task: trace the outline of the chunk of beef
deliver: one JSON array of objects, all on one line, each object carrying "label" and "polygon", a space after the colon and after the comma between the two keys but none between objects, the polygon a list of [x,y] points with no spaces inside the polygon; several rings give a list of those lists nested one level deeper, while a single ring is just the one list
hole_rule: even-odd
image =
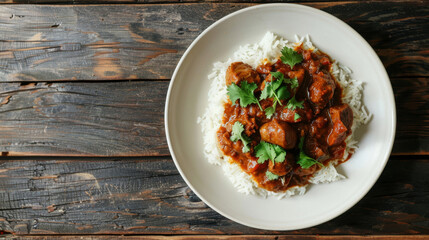
[{"label": "chunk of beef", "polygon": [[289,77],[291,79],[296,78],[298,81],[299,82],[299,86],[301,86],[303,81],[304,81],[305,74],[305,70],[302,68],[297,69],[299,70],[293,71],[288,72],[286,77]]},{"label": "chunk of beef", "polygon": [[226,84],[229,85],[233,83],[239,85],[241,81],[246,81],[249,83],[254,83],[259,84],[261,80],[259,74],[249,65],[242,62],[233,62],[228,68],[226,72]]},{"label": "chunk of beef", "polygon": [[259,65],[256,69],[257,72],[261,74],[269,74],[272,70],[272,65],[270,63],[266,62],[266,63]]},{"label": "chunk of beef", "polygon": [[272,173],[273,173],[279,176],[283,176],[287,174],[292,171],[295,163],[294,155],[288,152],[286,156],[286,158],[283,162],[279,162],[273,163],[272,159],[271,161],[270,159],[268,165],[268,170]]},{"label": "chunk of beef", "polygon": [[301,167],[299,167],[294,170],[294,174],[300,176],[300,177],[305,176],[307,176],[313,174],[319,169],[318,164],[314,164],[314,165],[306,169],[305,169]]},{"label": "chunk of beef", "polygon": [[306,140],[304,148],[305,153],[316,160],[322,162],[330,157],[329,151],[327,145],[319,142],[317,138],[311,137],[307,137]]},{"label": "chunk of beef", "polygon": [[325,135],[329,129],[328,127],[328,123],[329,121],[328,117],[321,115],[323,116],[318,116],[318,117],[314,119],[310,125],[310,136],[315,138],[318,139],[322,139],[323,135]]},{"label": "chunk of beef", "polygon": [[278,71],[282,72],[284,74],[290,71],[291,71],[291,69],[289,65],[283,63],[281,59],[278,59],[276,63],[274,63],[273,67]]},{"label": "chunk of beef", "polygon": [[225,111],[230,114],[229,117],[224,124],[223,124],[226,129],[228,132],[232,132],[233,125],[238,121],[242,124],[243,124],[245,130],[244,132],[247,136],[251,136],[253,134],[258,130],[258,126],[255,117],[250,114],[249,113],[249,108],[243,108],[238,105],[228,105],[226,106],[225,107]]},{"label": "chunk of beef", "polygon": [[329,66],[331,63],[330,59],[328,58],[330,57],[325,56],[321,58],[320,61],[322,65],[324,65]]},{"label": "chunk of beef", "polygon": [[282,121],[277,120],[276,118],[271,121],[266,123],[260,127],[261,140],[274,144],[278,145],[286,149],[291,149],[295,147],[297,140],[297,134],[294,128],[293,128],[288,124]]},{"label": "chunk of beef", "polygon": [[[304,101],[303,105],[304,107],[303,109],[299,108],[297,108],[294,110],[292,110],[288,108],[283,108],[279,115],[279,119],[286,122],[291,123],[297,123],[302,121],[306,122],[313,118],[313,112],[308,102]],[[299,118],[295,119],[295,116],[296,112],[299,116]]]},{"label": "chunk of beef", "polygon": [[310,100],[316,105],[315,112],[317,115],[322,109],[326,107],[327,103],[331,100],[334,94],[335,88],[335,84],[333,79],[332,79],[330,74],[326,72],[320,72],[318,73],[313,75],[313,81],[309,88],[309,96]]},{"label": "chunk of beef", "polygon": [[260,169],[266,169],[268,164],[267,162],[263,163],[264,164],[259,164],[258,162],[258,158],[254,156],[249,152],[249,153],[246,153],[245,156],[247,160],[247,165],[245,171],[248,173],[252,173],[257,171]]},{"label": "chunk of beef", "polygon": [[331,117],[332,125],[332,130],[327,139],[329,146],[334,146],[339,144],[344,141],[350,131],[349,131],[351,127],[353,120],[353,113],[351,109],[347,104],[343,104],[343,105],[331,107],[329,111]]}]

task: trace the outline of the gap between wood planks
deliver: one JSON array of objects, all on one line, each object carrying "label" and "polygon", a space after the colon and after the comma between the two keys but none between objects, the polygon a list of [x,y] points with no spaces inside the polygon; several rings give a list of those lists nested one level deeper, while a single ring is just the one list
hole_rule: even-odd
[{"label": "gap between wood planks", "polygon": [[[39,5],[5,5],[0,10],[3,22],[8,23],[0,26],[0,31],[9,32],[0,43],[2,51],[0,56],[4,70],[0,75],[4,75],[3,81],[40,81],[51,80],[70,81],[82,79],[119,79],[169,79],[181,55],[193,40],[206,28],[225,15],[254,4],[240,3],[198,3],[194,4],[137,5]],[[326,11],[345,21],[365,38],[377,52],[391,76],[426,76],[428,72],[425,35],[427,35],[422,26],[426,23],[427,10],[421,2],[414,4],[389,3],[381,2],[373,3],[365,1],[360,3],[355,2],[319,3],[307,4]]]},{"label": "gap between wood planks", "polygon": [[229,239],[236,240],[240,239],[263,240],[314,240],[356,240],[360,239],[369,240],[416,240],[429,239],[429,235],[293,235],[289,234],[281,235],[209,235],[176,235],[172,236],[158,235],[136,235],[132,234],[128,235],[105,235],[90,234],[86,235],[8,235],[2,236],[8,239],[19,239],[23,240],[30,239],[45,239],[48,237],[54,237],[58,239],[63,239],[65,240],[78,238],[82,240],[105,239],[149,239],[147,240],[156,239],[162,239],[160,240],[169,239],[181,240],[218,239]]},{"label": "gap between wood planks", "polygon": [[[169,82],[173,79],[166,79],[117,79],[113,80],[109,79],[103,80],[104,79],[98,80],[91,79],[89,80],[83,80],[85,79],[77,80],[71,80],[67,79],[63,80],[54,80],[32,81],[16,81],[0,82],[0,84],[15,83],[20,83],[21,86],[40,83],[42,84],[59,83],[107,83],[112,82],[110,83],[119,82],[152,82],[156,81],[163,82]],[[423,75],[421,76],[401,76],[389,77],[390,80],[395,79],[412,79],[425,78],[429,78],[429,75]]]},{"label": "gap between wood planks", "polygon": [[[60,161],[58,162],[69,161],[93,162],[116,161],[134,161],[138,162],[143,161],[143,162],[154,161],[161,161],[168,160],[172,161],[171,155],[167,155],[163,156],[152,156],[130,157],[95,157],[75,156],[77,157],[71,156],[6,156],[0,158],[0,162],[13,161],[41,161],[45,162],[52,161]],[[404,160],[404,159],[408,160],[429,161],[427,155],[392,155],[389,157],[389,161],[393,160],[394,161]]]},{"label": "gap between wood planks", "polygon": [[[4,135],[3,143],[2,156],[18,156],[22,155],[43,156],[118,156],[169,156],[164,134],[163,114],[165,101],[164,97],[168,87],[168,81],[142,81],[124,82],[108,81],[104,82],[93,81],[80,83],[70,82],[61,82],[53,84],[44,82],[32,83],[20,83],[0,83],[4,90],[0,93],[2,112],[2,124],[5,128],[0,131]],[[427,93],[427,78],[404,79],[400,78],[391,78],[397,100],[398,118],[398,127],[393,155],[425,155],[429,154],[427,147],[428,140],[425,133],[429,130],[424,124],[429,112],[425,108],[425,97]],[[105,136],[113,136],[112,141],[120,146],[106,150],[103,140],[94,144],[90,150],[87,145],[76,142],[69,142],[63,131],[81,137],[89,134],[88,129],[98,140],[101,133]],[[60,130],[51,128],[46,133],[43,127],[38,127],[38,122],[30,122],[30,126],[37,127],[45,137],[39,139],[33,143],[33,139],[23,135],[30,134],[30,128],[21,121],[30,121],[53,121]],[[85,129],[84,134],[80,131],[69,129],[62,124],[70,124]],[[104,98],[111,89],[117,89],[118,94],[113,97]],[[116,119],[121,120],[123,124],[114,124],[109,120],[114,116],[108,115],[113,113]],[[144,121],[149,125],[141,129],[131,129]],[[37,112],[33,113],[34,106],[38,109],[42,109],[45,115],[39,116]],[[16,122],[15,111],[25,113],[20,115],[21,120]],[[125,140],[121,133],[133,137],[133,141]],[[86,115],[94,109],[100,112],[99,115]],[[148,136],[156,137],[157,142],[147,141]],[[157,118],[145,118],[143,114],[148,114]],[[9,148],[8,141],[18,144]],[[36,97],[41,99],[37,104],[32,102]],[[139,117],[134,118],[126,117],[136,113]],[[94,126],[102,132],[93,133]],[[9,136],[9,132],[16,135],[15,139]],[[68,111],[64,111],[63,106],[68,107]],[[21,109],[31,109],[26,113]],[[138,106],[133,103],[142,101]],[[147,98],[155,101],[143,101]],[[115,112],[109,108],[115,106]],[[118,108],[123,112],[118,115]],[[59,144],[52,145],[53,141]],[[121,91],[129,93],[124,95]]]},{"label": "gap between wood planks", "polygon": [[[0,0],[0,4],[23,4],[56,5],[89,5],[87,4],[96,5],[108,4],[123,5],[129,5],[154,4],[158,5],[179,4],[184,5],[207,3],[219,3],[219,0],[180,0],[179,2],[174,0],[93,0],[95,1],[87,0],[14,0]],[[357,3],[370,2],[367,0],[348,0],[350,1],[335,0],[331,1],[327,0],[305,0],[301,1],[295,0],[281,0],[274,3],[286,3],[305,4],[325,4]],[[220,3],[243,4],[260,4],[273,3],[272,1],[254,0],[243,1],[237,0],[225,0]],[[421,3],[425,1],[421,0],[386,0],[388,1],[380,0],[373,0],[372,2],[390,2],[395,3],[399,2],[414,3],[412,2]]]},{"label": "gap between wood planks", "polygon": [[[5,230],[23,235],[30,234],[36,235],[65,233],[72,234],[90,234],[94,233],[119,235],[126,234],[202,234],[235,234],[239,233],[254,234],[301,234],[305,235],[337,233],[343,235],[386,234],[428,234],[425,203],[427,202],[425,175],[428,169],[429,159],[413,161],[390,161],[377,182],[363,200],[343,215],[325,224],[311,228],[290,232],[279,232],[251,229],[235,223],[222,217],[211,210],[193,193],[181,178],[171,159],[162,159],[156,162],[132,161],[115,162],[45,161],[23,161],[1,162],[0,178],[4,179],[0,188],[0,196],[6,196],[0,204],[0,224]],[[407,173],[403,174],[404,169],[408,169]]]}]

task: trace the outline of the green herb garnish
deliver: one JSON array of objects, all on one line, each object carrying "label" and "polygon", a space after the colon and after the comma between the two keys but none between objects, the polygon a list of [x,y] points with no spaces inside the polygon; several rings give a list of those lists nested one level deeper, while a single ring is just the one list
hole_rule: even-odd
[{"label": "green herb garnish", "polygon": [[280,80],[287,84],[290,84],[292,89],[294,89],[298,87],[299,85],[299,83],[296,77],[292,79],[285,78],[282,72],[276,71],[278,72],[271,72],[271,76],[277,79],[278,80]]},{"label": "green herb garnish", "polygon": [[304,141],[304,137],[301,137],[299,145],[299,150],[300,150],[299,154],[299,158],[297,162],[303,169],[307,169],[314,165],[315,164],[319,164],[320,166],[324,166],[320,162],[310,157],[304,153],[303,148]]},{"label": "green herb garnish", "polygon": [[275,174],[270,172],[270,171],[267,170],[266,173],[266,175],[268,179],[268,180],[272,181],[270,180],[275,180],[279,178],[279,176]]},{"label": "green herb garnish", "polygon": [[272,106],[265,109],[264,108],[265,114],[269,120],[275,112],[276,110],[276,106],[277,102],[274,102],[274,104]]},{"label": "green herb garnish", "polygon": [[286,79],[285,77],[284,81],[285,83],[290,84],[292,89],[296,89],[299,85],[299,83],[296,77],[292,79]]},{"label": "green herb garnish", "polygon": [[298,53],[292,49],[287,47],[285,47],[281,50],[282,56],[279,58],[281,59],[283,63],[288,65],[292,68],[297,64],[302,62],[303,58],[301,54]]},{"label": "green herb garnish", "polygon": [[285,160],[286,156],[286,150],[285,150],[281,147],[277,145],[273,144],[263,141],[261,141],[255,148],[256,153],[256,157],[258,157],[258,163],[261,164],[268,160],[272,160],[274,164],[275,163],[278,162],[282,162]]},{"label": "green herb garnish", "polygon": [[293,96],[288,102],[288,103],[286,107],[287,108],[292,110],[292,111],[296,109],[297,107],[302,109],[304,108],[303,103],[305,101],[300,101],[300,102],[296,100],[295,96]]},{"label": "green herb garnish", "polygon": [[251,141],[249,137],[244,133],[243,134],[244,128],[244,126],[238,121],[236,121],[233,126],[232,129],[232,134],[230,138],[231,141],[236,142],[237,140],[241,140],[243,144],[243,146],[242,151],[245,153],[250,151],[249,145]]},{"label": "green herb garnish", "polygon": [[269,107],[264,110],[267,117],[267,118],[271,118],[272,116],[275,112],[277,103],[281,105],[282,107],[282,104],[280,100],[284,100],[288,98],[289,98],[290,94],[286,86],[282,85],[284,81],[284,75],[280,72],[271,72],[271,76],[276,78],[278,80],[271,79],[271,82],[266,82],[266,84],[261,94],[260,99],[261,100],[268,98],[273,98],[273,106]]},{"label": "green herb garnish", "polygon": [[254,95],[254,91],[257,87],[258,86],[254,83],[250,83],[250,84],[246,81],[241,81],[241,88],[234,83],[228,86],[227,90],[228,92],[227,94],[232,102],[235,103],[236,100],[240,99],[240,106],[245,107],[253,103],[257,104],[261,110],[263,110],[258,100]]}]

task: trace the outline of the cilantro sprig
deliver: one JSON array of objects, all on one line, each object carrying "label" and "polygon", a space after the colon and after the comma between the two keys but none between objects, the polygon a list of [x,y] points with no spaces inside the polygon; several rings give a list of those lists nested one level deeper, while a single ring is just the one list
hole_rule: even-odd
[{"label": "cilantro sprig", "polygon": [[287,106],[285,107],[287,108],[292,110],[292,111],[296,109],[296,108],[300,108],[302,109],[304,108],[303,103],[305,101],[297,101],[295,97],[295,94],[288,102]]},{"label": "cilantro sprig", "polygon": [[228,95],[230,99],[233,103],[237,100],[240,99],[240,106],[245,107],[253,103],[257,104],[261,110],[263,110],[258,100],[253,93],[257,86],[255,83],[250,83],[250,84],[246,81],[241,81],[240,86],[241,84],[241,88],[234,83],[233,83],[227,87]]},{"label": "cilantro sprig", "polygon": [[232,129],[232,134],[230,138],[231,141],[235,142],[239,140],[241,140],[243,144],[243,146],[242,151],[245,153],[250,151],[250,147],[247,145],[249,145],[251,141],[249,137],[243,132],[244,130],[244,126],[238,121],[236,121],[233,126]]},{"label": "cilantro sprig", "polygon": [[[274,100],[272,106],[267,108],[264,110],[268,119],[275,113],[277,103],[282,105],[280,100],[284,100],[290,97],[291,93],[288,90],[286,86],[281,84],[284,83],[289,84],[294,95],[288,102],[287,106],[285,107],[294,110],[298,107],[303,109],[303,101],[298,102],[295,97],[296,92],[299,85],[297,78],[289,79],[284,77],[283,73],[276,71],[278,72],[271,72],[271,78],[272,76],[271,82],[268,82],[266,86],[262,92],[260,99],[265,99],[271,96]],[[295,113],[294,119],[295,121],[300,118],[299,114]],[[273,77],[276,79],[274,81]]]},{"label": "cilantro sprig", "polygon": [[304,137],[301,137],[299,145],[299,150],[300,150],[299,154],[299,158],[297,162],[303,169],[307,169],[309,168],[315,164],[320,164],[318,165],[323,166],[323,164],[319,162],[305,154],[304,150],[303,152]]},{"label": "cilantro sprig", "polygon": [[285,78],[285,77],[282,72],[276,71],[278,72],[270,72],[271,76],[272,77],[277,78],[275,79],[280,80],[286,84],[290,84],[291,85],[291,89],[296,89],[299,85],[299,83],[296,77],[292,79]]},{"label": "cilantro sprig", "polygon": [[[260,100],[268,98],[273,98],[273,104],[271,107],[265,108],[265,114],[269,120],[276,111],[277,104],[283,105],[280,100],[285,100],[290,97],[290,93],[285,85],[282,85],[283,83],[290,84],[292,89],[297,88],[299,84],[297,78],[289,79],[284,77],[283,73],[279,72],[271,72],[271,82],[267,82],[264,88],[260,97]],[[275,78],[276,80],[272,79]]]},{"label": "cilantro sprig", "polygon": [[283,63],[288,65],[292,68],[297,64],[302,62],[303,60],[303,56],[292,49],[285,46],[281,51],[282,55],[280,58],[281,59]]},{"label": "cilantro sprig", "polygon": [[291,89],[296,89],[299,85],[299,83],[296,77],[292,79],[286,79],[285,77],[284,82],[291,85]]},{"label": "cilantro sprig", "polygon": [[[279,104],[282,106],[281,100],[285,100],[290,97],[290,93],[285,85],[281,85],[287,80],[291,80],[289,79],[285,79],[283,73],[279,72],[271,72],[271,82],[267,82],[261,94],[260,99],[261,100],[268,98],[273,98],[273,106],[269,107],[264,110],[266,115],[269,120],[275,112],[277,104]],[[275,81],[273,77],[277,79]]]},{"label": "cilantro sprig", "polygon": [[[268,98],[274,98],[275,102],[277,102],[281,105],[282,105],[280,101],[285,99],[289,97],[289,93],[286,86],[282,85],[283,81],[282,79],[278,78],[276,79],[278,80],[273,80],[270,82],[266,82],[265,88],[263,90],[260,97],[260,100]],[[281,74],[282,77],[284,75],[283,74],[279,72],[275,72]]]},{"label": "cilantro sprig", "polygon": [[294,116],[294,121],[296,121],[302,117],[297,113],[295,113]]},{"label": "cilantro sprig", "polygon": [[[270,160],[274,163],[280,163],[285,161],[286,157],[286,150],[285,150],[281,147],[277,145],[273,144],[263,141],[262,141],[255,147],[256,155],[258,158],[258,164],[262,164],[268,160]],[[267,170],[265,174],[268,180],[275,180],[279,178],[279,176]]]},{"label": "cilantro sprig", "polygon": [[[284,79],[284,82],[290,85],[293,92],[293,96],[288,102],[286,106],[286,108],[291,109],[292,111],[296,109],[297,107],[302,109],[304,108],[303,103],[305,101],[297,101],[295,97],[296,96],[297,88],[299,87],[299,83],[296,77],[292,79]],[[294,121],[296,121],[302,117],[297,113],[295,113],[294,116]]]},{"label": "cilantro sprig", "polygon": [[279,176],[267,170],[266,173],[266,175],[268,179],[268,180],[272,181],[270,180],[275,180],[279,178]]},{"label": "cilantro sprig", "polygon": [[278,162],[282,162],[285,160],[286,156],[286,150],[285,150],[281,147],[277,145],[273,144],[263,141],[261,141],[255,148],[256,153],[256,157],[258,157],[258,163],[262,165],[265,161],[270,160],[274,163]]}]

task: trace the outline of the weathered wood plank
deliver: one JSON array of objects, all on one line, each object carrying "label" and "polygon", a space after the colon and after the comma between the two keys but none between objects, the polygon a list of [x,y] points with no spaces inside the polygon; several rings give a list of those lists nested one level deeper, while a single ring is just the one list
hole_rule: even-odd
[{"label": "weathered wood plank", "polygon": [[139,82],[69,83],[57,83],[49,84],[43,83],[24,85],[17,83],[6,83],[0,84],[0,150],[5,155],[82,155],[125,156],[142,155],[146,156],[155,155],[169,155],[164,130],[164,105],[168,82],[146,82]]},{"label": "weathered wood plank", "polygon": [[[0,151],[5,155],[15,156],[28,155],[123,156],[164,156],[169,154],[164,131],[164,105],[168,82],[154,81],[134,81],[130,82],[102,82],[48,83],[35,83],[24,85],[17,83],[0,83]],[[429,154],[429,110],[427,98],[429,95],[428,78],[415,78],[405,79],[392,79],[397,105],[398,123],[394,154]]]},{"label": "weathered wood plank", "polygon": [[19,161],[0,161],[0,229],[18,234],[171,234],[318,234],[355,235],[378,234],[429,234],[429,209],[427,209],[429,184],[427,176],[429,169],[429,160],[394,159],[390,161],[379,180],[363,200],[347,212],[333,220],[315,227],[296,231],[282,232],[260,230],[246,227],[226,219],[207,207],[185,184],[171,160],[167,158],[145,158],[116,161],[105,159],[101,161],[77,161],[66,159],[42,161],[23,160]]},{"label": "weathered wood plank", "polygon": [[[154,4],[159,3],[200,3],[205,2],[210,3],[214,3],[221,2],[218,0],[138,0],[134,1],[130,0],[98,0],[94,1],[86,0],[71,0],[73,1],[67,0],[0,0],[0,4],[38,4],[42,3],[47,4],[122,4],[129,3],[133,4],[140,3],[144,4],[146,3],[150,3]],[[227,2],[238,3],[247,3],[251,2],[256,3],[266,3],[271,1],[267,1],[261,0],[263,1],[253,0],[240,0],[226,1],[224,0],[223,3],[229,3]],[[323,2],[327,0],[301,0],[301,2]],[[292,2],[297,2],[292,0],[284,0],[276,2],[283,2],[287,3]],[[354,0],[357,1],[365,1],[363,0]],[[342,1],[340,0],[332,0],[335,1]]]},{"label": "weathered wood plank", "polygon": [[[242,235],[238,236],[232,235],[201,235],[195,236],[191,235],[181,236],[162,236],[158,235],[130,236],[120,236],[102,235],[92,236],[84,235],[82,236],[76,235],[74,236],[56,236],[54,237],[60,240],[71,240],[69,239],[92,240],[98,239],[105,240],[117,240],[127,239],[134,240],[138,239],[157,240],[211,240],[215,239],[226,240],[298,240],[425,240],[429,239],[429,235],[385,235],[363,236],[337,235],[332,235],[328,236],[324,235]],[[47,240],[52,238],[48,236],[13,236],[13,235],[6,239],[27,240]]]},{"label": "weathered wood plank", "polygon": [[392,86],[395,96],[397,115],[397,124],[395,140],[393,151],[394,154],[429,154],[429,83],[429,78],[412,78],[402,81],[405,79],[391,79]]},{"label": "weathered wood plank", "polygon": [[[227,3],[271,3],[274,1],[266,0],[205,0],[0,0],[0,4],[42,4],[40,3],[47,4],[128,4],[135,4],[139,3],[141,4],[172,3],[220,3],[218,2]],[[294,0],[281,0],[274,2],[287,3],[295,3],[299,2],[304,3],[311,2],[309,3],[318,2],[340,2],[343,0],[302,0],[298,1]],[[421,2],[421,0],[389,0],[389,2]],[[352,0],[346,2],[363,2],[367,0]],[[384,0],[373,0],[380,2]]]},{"label": "weathered wood plank", "polygon": [[[170,78],[176,64],[193,39],[213,22],[231,12],[253,5],[245,3],[205,3],[200,4],[124,5],[83,5],[73,6],[19,5],[4,5],[0,7],[0,30],[3,34],[0,43],[0,81],[97,80],[109,79],[113,80],[128,79],[166,79]],[[429,68],[428,59],[429,33],[425,28],[429,22],[429,10],[423,2],[402,3],[398,2],[345,2],[317,3],[306,4],[333,14],[348,23],[367,39],[380,56],[391,77],[406,76],[428,76]]]}]

